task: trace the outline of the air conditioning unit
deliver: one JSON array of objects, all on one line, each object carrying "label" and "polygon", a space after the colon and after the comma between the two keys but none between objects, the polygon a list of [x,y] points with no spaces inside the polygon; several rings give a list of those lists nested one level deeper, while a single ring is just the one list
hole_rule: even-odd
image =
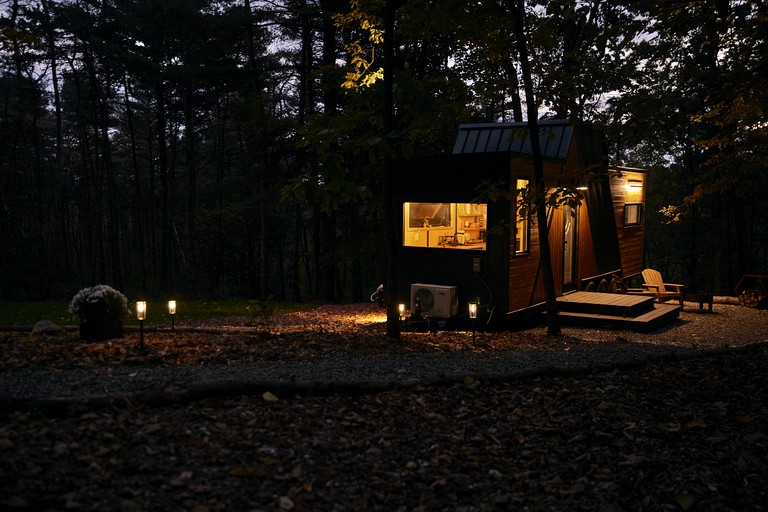
[{"label": "air conditioning unit", "polygon": [[410,305],[412,315],[415,311],[416,298],[418,298],[421,304],[421,313],[430,317],[445,318],[449,318],[457,315],[458,309],[458,299],[456,286],[448,286],[418,283],[413,283],[411,287]]}]

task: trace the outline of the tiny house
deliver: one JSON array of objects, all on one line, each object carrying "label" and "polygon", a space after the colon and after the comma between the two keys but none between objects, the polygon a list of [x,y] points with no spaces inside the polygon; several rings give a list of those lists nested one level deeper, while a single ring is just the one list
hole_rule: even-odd
[{"label": "tiny house", "polygon": [[[487,324],[542,309],[545,299],[539,247],[540,239],[535,214],[528,213],[529,192],[534,183],[528,123],[461,124],[453,153],[398,162],[393,177],[395,218],[399,220],[399,298],[413,313],[417,301],[423,313],[447,321],[464,317],[469,302],[478,302]],[[613,275],[625,278],[642,272],[645,172],[640,169],[608,166],[603,137],[596,127],[557,120],[540,122],[538,137],[541,143],[546,188],[551,193],[560,189],[579,190],[580,200],[548,208],[547,217],[553,272],[558,296],[577,290],[609,291]]]}]

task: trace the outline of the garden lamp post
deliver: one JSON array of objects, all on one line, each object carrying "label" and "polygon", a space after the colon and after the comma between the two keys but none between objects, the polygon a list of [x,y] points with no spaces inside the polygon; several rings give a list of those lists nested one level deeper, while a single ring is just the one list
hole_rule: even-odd
[{"label": "garden lamp post", "polygon": [[478,306],[478,302],[470,302],[468,306],[469,308],[469,317],[472,321],[472,325],[473,343],[475,342],[476,336],[476,323]]},{"label": "garden lamp post", "polygon": [[399,315],[399,319],[402,321],[404,319],[405,315],[405,304],[401,303],[398,306]]},{"label": "garden lamp post", "polygon": [[143,350],[144,348],[143,323],[146,317],[146,301],[136,301],[136,314],[140,324],[140,349]]},{"label": "garden lamp post", "polygon": [[176,301],[174,300],[169,300],[168,303],[168,310],[171,317],[171,326],[172,330],[175,330],[174,319],[176,312]]}]

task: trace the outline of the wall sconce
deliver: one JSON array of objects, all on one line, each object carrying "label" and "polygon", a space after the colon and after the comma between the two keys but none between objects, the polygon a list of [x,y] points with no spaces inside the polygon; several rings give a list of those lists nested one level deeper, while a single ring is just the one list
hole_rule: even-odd
[{"label": "wall sconce", "polygon": [[401,303],[398,306],[399,318],[401,321],[404,320],[405,316],[405,304]]},{"label": "wall sconce", "polygon": [[639,180],[633,180],[631,179],[627,181],[627,188],[632,189],[641,189],[642,187],[642,182]]},{"label": "wall sconce", "polygon": [[169,300],[168,303],[168,310],[171,317],[172,330],[175,330],[174,319],[176,312],[176,301],[174,300]]},{"label": "wall sconce", "polygon": [[140,349],[142,350],[144,349],[143,336],[143,323],[146,317],[146,313],[147,309],[146,301],[136,301],[136,316],[139,321],[140,325]]},{"label": "wall sconce", "polygon": [[575,188],[579,191],[584,191],[588,190],[587,184],[586,183],[583,178],[580,178]]}]

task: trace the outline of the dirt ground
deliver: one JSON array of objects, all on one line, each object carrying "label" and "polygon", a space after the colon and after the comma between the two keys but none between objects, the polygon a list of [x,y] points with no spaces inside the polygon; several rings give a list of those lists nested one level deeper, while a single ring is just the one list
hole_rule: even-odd
[{"label": "dirt ground", "polygon": [[564,351],[575,344],[657,344],[702,350],[698,355],[591,373],[537,372],[526,378],[485,381],[480,376],[449,385],[411,387],[375,393],[329,393],[286,396],[271,392],[155,407],[139,404],[95,409],[77,405],[55,415],[40,409],[0,413],[0,504],[8,510],[319,510],[766,510],[768,497],[768,318],[765,311],[716,304],[713,315],[686,310],[676,324],[652,333],[566,328],[562,338],[548,338],[541,327],[510,333],[480,333],[473,344],[469,333],[405,334],[398,343],[384,338],[381,312],[370,306],[326,306],[311,312],[277,316],[257,325],[250,319],[230,319],[185,326],[172,336],[158,332],[147,336],[147,353],[136,354],[136,333],[107,343],[81,343],[69,337],[37,337],[24,333],[0,333],[0,370],[7,375],[30,369],[62,370],[196,364],[202,366],[234,360],[297,360],[369,354],[507,353],[531,348]]}]

